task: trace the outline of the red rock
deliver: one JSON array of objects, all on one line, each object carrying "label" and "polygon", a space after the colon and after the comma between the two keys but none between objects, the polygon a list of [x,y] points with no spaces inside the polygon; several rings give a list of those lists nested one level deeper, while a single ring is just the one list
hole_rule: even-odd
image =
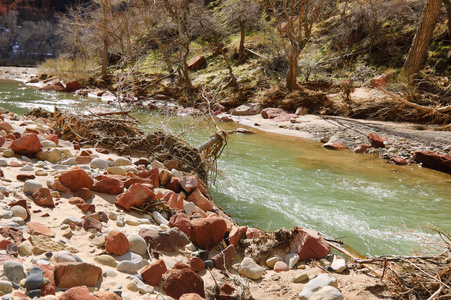
[{"label": "red rock", "polygon": [[4,237],[4,238],[8,238],[12,240],[17,243],[22,242],[24,241],[23,234],[21,230],[16,228],[8,227],[0,227],[0,235]]},{"label": "red rock", "polygon": [[289,121],[294,118],[295,120],[298,116],[299,115],[293,114],[285,113],[287,114],[283,114],[272,119],[275,122],[285,122]]},{"label": "red rock", "polygon": [[333,142],[331,143],[329,142],[324,144],[323,143],[322,147],[333,150],[339,150],[346,149],[346,148],[342,143],[338,142]]},{"label": "red rock", "polygon": [[41,296],[43,297],[47,295],[55,295],[55,285],[54,270],[54,266],[50,265],[37,265],[43,272],[44,277],[49,279],[50,282],[48,284],[41,287]]},{"label": "red rock", "polygon": [[181,300],[204,300],[206,299],[200,296],[196,293],[186,293],[188,294],[184,294],[178,299]]},{"label": "red rock", "polygon": [[233,260],[233,257],[235,253],[235,246],[233,245],[229,245],[222,251],[216,255],[211,258],[211,259],[214,263],[216,268],[222,270],[224,270],[227,265]]},{"label": "red rock", "polygon": [[[26,220],[25,221],[29,220],[31,216],[31,215],[30,211],[28,207],[28,203],[27,200],[23,199],[20,199],[16,201],[8,204],[8,206],[12,207],[16,205],[19,205],[26,209],[28,216]],[[20,198],[17,195],[15,196],[18,198]]]},{"label": "red rock", "polygon": [[273,268],[275,272],[284,272],[289,271],[289,267],[288,266],[285,262],[279,261],[277,262],[276,262]]},{"label": "red rock", "polygon": [[26,223],[26,225],[29,229],[29,234],[32,235],[45,235],[51,237],[55,236],[55,232],[48,227],[38,222],[30,222]]},{"label": "red rock", "polygon": [[109,232],[105,239],[105,247],[108,252],[117,255],[121,255],[127,252],[128,249],[130,244],[126,236],[121,232],[116,231],[112,231],[110,232]]},{"label": "red rock", "polygon": [[8,163],[8,166],[11,167],[22,167],[24,164],[18,161],[12,161]]},{"label": "red rock", "polygon": [[157,286],[160,282],[164,273],[167,272],[167,268],[165,264],[164,260],[161,259],[157,261],[152,263],[147,266],[141,271],[141,275],[144,280],[149,284],[153,286]]},{"label": "red rock", "polygon": [[205,58],[203,55],[199,55],[197,56],[196,56],[187,62],[188,70],[197,70],[201,68],[205,63]]},{"label": "red rock", "polygon": [[358,153],[363,153],[367,150],[373,146],[365,144],[360,144],[359,146],[353,149],[353,152]]},{"label": "red rock", "polygon": [[119,194],[116,198],[115,204],[127,210],[130,210],[130,207],[139,207],[143,205],[147,201],[152,201],[156,200],[155,195],[151,189],[144,185],[139,183],[134,183],[136,184],[131,185],[129,189],[123,193]]},{"label": "red rock", "polygon": [[32,133],[25,133],[18,139],[13,141],[11,145],[11,148],[15,153],[20,154],[33,154],[41,150],[42,146],[40,142],[39,138],[36,134]]},{"label": "red rock", "polygon": [[95,230],[100,232],[102,230],[102,226],[101,222],[97,219],[91,216],[86,216],[82,218],[84,219],[83,228],[87,231],[90,229],[95,229]]},{"label": "red rock", "polygon": [[289,113],[281,108],[266,108],[261,111],[261,114],[264,119],[273,119],[279,116],[286,114],[288,114]]},{"label": "red rock", "polygon": [[260,230],[256,228],[247,228],[246,233],[246,237],[247,239],[254,238],[258,237],[263,235],[263,232]]},{"label": "red rock", "polygon": [[0,249],[6,249],[7,247],[8,246],[13,243],[11,242],[13,241],[6,239],[0,239]]},{"label": "red rock", "polygon": [[102,148],[95,148],[95,149],[98,153],[105,154],[109,154],[109,150]]},{"label": "red rock", "polygon": [[94,296],[95,296],[100,300],[121,300],[122,298],[117,294],[113,292],[109,291],[97,291],[99,292],[94,292]]},{"label": "red rock", "polygon": [[197,188],[188,196],[187,201],[192,202],[197,206],[202,209],[202,210],[207,211],[211,210],[213,207],[211,201],[206,197],[202,194],[198,188]]},{"label": "red rock", "polygon": [[371,83],[372,83],[374,87],[384,87],[386,85],[387,77],[387,76],[383,74],[381,75],[380,75],[371,79]]},{"label": "red rock", "polygon": [[171,192],[166,194],[163,198],[162,200],[166,202],[166,206],[167,205],[171,208],[178,210],[184,210],[183,199],[182,195],[176,194],[171,191]]},{"label": "red rock", "polygon": [[82,188],[72,194],[74,195],[72,196],[81,198],[85,201],[88,201],[92,199],[93,196],[91,190],[87,188]]},{"label": "red rock", "polygon": [[49,140],[53,142],[57,145],[58,145],[58,138],[56,134],[48,134],[50,135],[46,135],[45,138],[45,139]]},{"label": "red rock", "polygon": [[84,204],[85,202],[85,200],[79,197],[71,197],[68,201],[69,204],[75,205]]},{"label": "red rock", "polygon": [[391,157],[390,160],[397,165],[407,165],[408,163],[409,162],[405,159],[401,157]]},{"label": "red rock", "polygon": [[54,208],[55,206],[53,199],[53,198],[50,194],[50,190],[47,188],[40,188],[35,192],[33,193],[32,198],[35,203],[35,204],[40,206]]},{"label": "red rock", "polygon": [[189,237],[177,228],[172,228],[168,230],[142,229],[139,231],[139,235],[144,238],[144,239],[151,249],[158,251],[172,252],[176,252],[178,249],[183,247],[190,243]]},{"label": "red rock", "polygon": [[290,253],[298,253],[299,257],[299,260],[303,261],[311,259],[320,259],[324,257],[330,253],[330,247],[328,243],[322,238],[320,233],[314,230],[310,229],[298,228],[297,232],[294,236],[290,244]]},{"label": "red rock", "polygon": [[75,262],[71,263],[58,263],[55,265],[54,272],[56,287],[63,288],[68,288],[85,285],[91,287],[95,287],[102,274],[102,269],[92,264],[83,262]]},{"label": "red rock", "polygon": [[173,267],[173,269],[190,269],[190,265],[189,267],[188,265],[181,262],[177,262]]},{"label": "red rock", "polygon": [[61,173],[59,180],[63,185],[67,187],[73,192],[75,192],[83,188],[91,189],[93,185],[94,182],[92,178],[83,170],[77,167],[75,167]]},{"label": "red rock", "polygon": [[164,277],[162,288],[166,293],[167,295],[176,299],[179,299],[182,295],[190,293],[195,293],[201,296],[201,297],[205,297],[204,287],[204,283],[202,278],[192,271],[188,269],[176,269],[168,272]]},{"label": "red rock", "polygon": [[64,91],[67,92],[71,93],[83,88],[81,84],[77,81],[73,81],[68,83],[67,83],[65,88]]},{"label": "red rock", "polygon": [[16,177],[17,180],[21,181],[25,181],[30,179],[34,179],[36,178],[35,175],[31,174],[18,174]]},{"label": "red rock", "polygon": [[93,185],[92,190],[102,193],[104,193],[112,195],[116,195],[123,192],[124,187],[124,183],[122,181],[112,178],[106,178],[97,182]]},{"label": "red rock", "polygon": [[84,285],[82,286],[75,286],[69,289],[57,298],[59,299],[57,300],[98,300],[100,299],[90,294],[88,288]]},{"label": "red rock", "polygon": [[451,174],[451,156],[445,155],[440,155],[432,151],[416,151],[413,156],[414,160],[422,164],[423,167],[434,169],[443,172],[450,174]]},{"label": "red rock", "polygon": [[192,192],[198,187],[198,183],[197,179],[193,176],[185,176],[181,178],[179,182],[180,185],[188,194]]},{"label": "red rock", "polygon": [[173,227],[175,227],[179,229],[184,233],[187,235],[189,235],[190,220],[188,216],[184,213],[182,212],[178,212],[172,216],[169,221],[169,225]]},{"label": "red rock", "polygon": [[[13,133],[8,133],[5,137],[5,139],[11,140],[13,141],[17,139],[19,137],[15,137],[17,136]],[[19,136],[20,138],[20,133]]]},{"label": "red rock", "polygon": [[190,267],[191,270],[195,272],[199,272],[203,270],[204,270],[205,266],[204,260],[203,262],[200,258],[194,256],[190,258],[188,263]]},{"label": "red rock", "polygon": [[180,193],[181,190],[182,192],[182,188],[181,185],[178,183],[180,182],[180,178],[176,177],[172,177],[170,182],[167,184],[166,188],[171,190],[175,192],[176,193]]},{"label": "red rock", "polygon": [[239,242],[244,236],[247,229],[247,226],[243,226],[237,227],[234,226],[230,232],[229,235],[229,243],[232,245],[237,246]]},{"label": "red rock", "polygon": [[94,213],[96,209],[94,204],[82,203],[84,204],[76,204],[77,207],[85,213],[88,212]]},{"label": "red rock", "polygon": [[79,164],[88,164],[92,161],[93,157],[89,156],[77,156],[75,159],[78,165]]},{"label": "red rock", "polygon": [[[38,134],[40,133],[36,130],[28,128],[26,128],[25,131],[25,133],[33,133]],[[25,124],[24,125],[25,127]]]},{"label": "red rock", "polygon": [[7,140],[3,137],[0,137],[0,147],[4,145],[6,141]]},{"label": "red rock", "polygon": [[146,171],[140,171],[136,173],[136,176],[146,179],[149,179],[152,184],[154,187],[158,187],[159,185],[159,173],[158,168],[153,168],[153,169]]},{"label": "red rock", "polygon": [[67,194],[71,193],[71,190],[60,182],[61,181],[57,180],[51,185],[52,189],[59,191],[65,194]]},{"label": "red rock", "polygon": [[164,160],[164,164],[168,170],[176,169],[177,170],[179,166],[179,164],[177,160],[166,160],[165,162]]},{"label": "red rock", "polygon": [[7,122],[3,121],[0,121],[0,130],[4,130],[6,133],[10,133],[13,129],[11,125]]},{"label": "red rock", "polygon": [[234,296],[236,289],[236,288],[227,283],[223,283],[220,289],[220,293],[219,298],[221,300],[232,300],[239,299],[239,297],[235,296]]},{"label": "red rock", "polygon": [[52,91],[61,92],[65,90],[64,86],[60,83],[59,82],[56,84],[49,84],[45,86],[38,89],[38,90],[43,91]]},{"label": "red rock", "polygon": [[217,243],[223,239],[224,235],[227,231],[227,225],[224,219],[220,217],[213,217],[209,218],[197,219],[191,221],[189,236],[191,240],[195,245],[203,248],[206,250],[211,250]]},{"label": "red rock", "polygon": [[374,133],[371,133],[367,135],[367,137],[369,140],[372,147],[377,148],[385,148],[384,141],[385,143],[386,139]]},{"label": "red rock", "polygon": [[91,156],[92,152],[89,150],[82,150],[79,155],[80,156]]}]

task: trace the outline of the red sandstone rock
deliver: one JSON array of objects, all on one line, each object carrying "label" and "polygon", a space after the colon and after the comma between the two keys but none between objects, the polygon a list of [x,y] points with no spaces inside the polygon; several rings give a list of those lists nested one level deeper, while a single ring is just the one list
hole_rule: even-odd
[{"label": "red sandstone rock", "polygon": [[83,199],[84,201],[88,201],[92,199],[93,196],[91,190],[87,188],[82,188],[73,193],[74,198],[75,197],[79,197]]},{"label": "red sandstone rock", "polygon": [[220,289],[220,293],[219,298],[221,300],[234,300],[238,298],[238,297],[234,295],[236,290],[236,288],[231,285],[227,283],[223,283]]},{"label": "red sandstone rock", "polygon": [[325,148],[333,150],[339,150],[346,149],[346,148],[342,143],[338,142],[333,142],[331,143],[330,142],[323,144],[322,147]]},{"label": "red sandstone rock", "polygon": [[224,236],[227,231],[227,225],[224,219],[220,217],[212,217],[210,218],[205,218],[192,220],[190,225],[189,236],[191,240],[195,245],[203,248],[207,250],[211,250]]},{"label": "red sandstone rock", "polygon": [[29,229],[29,234],[32,235],[45,235],[51,237],[55,236],[55,232],[48,227],[38,222],[30,222],[26,223],[26,225]]},{"label": "red sandstone rock", "polygon": [[32,179],[35,179],[36,178],[35,175],[31,174],[18,174],[16,177],[17,180],[24,181]]},{"label": "red sandstone rock", "polygon": [[194,176],[185,176],[181,178],[179,182],[180,185],[188,194],[194,191],[198,186],[198,182]]},{"label": "red sandstone rock", "polygon": [[79,164],[88,164],[92,161],[93,157],[91,156],[77,156],[75,159],[78,165]]},{"label": "red sandstone rock", "polygon": [[416,151],[413,156],[415,160],[419,163],[422,163],[422,166],[444,172],[450,174],[451,174],[451,156],[445,155],[440,155],[432,151]]},{"label": "red sandstone rock", "polygon": [[178,192],[182,191],[182,188],[179,182],[180,182],[180,178],[176,177],[172,177],[170,182],[167,184],[166,188],[171,190],[175,192],[176,193],[180,193]]},{"label": "red sandstone rock", "polygon": [[95,205],[93,204],[84,203],[82,204],[76,204],[77,207],[85,213],[88,212],[94,213],[95,211]]},{"label": "red sandstone rock", "polygon": [[67,83],[65,88],[64,91],[67,92],[71,93],[83,88],[81,84],[77,81],[73,81],[68,83]]},{"label": "red sandstone rock", "polygon": [[109,154],[109,150],[102,148],[95,148],[95,149],[98,153],[105,154]]},{"label": "red sandstone rock", "polygon": [[172,216],[169,221],[169,225],[173,227],[175,227],[179,229],[184,233],[187,235],[189,235],[190,220],[186,214],[182,212],[178,212]]},{"label": "red sandstone rock", "polygon": [[84,286],[75,286],[71,288],[58,297],[58,300],[98,300],[100,299],[90,294],[88,289],[87,287],[83,285]]},{"label": "red sandstone rock", "polygon": [[7,140],[3,137],[0,137],[0,147],[4,145],[6,141]]},{"label": "red sandstone rock", "polygon": [[51,188],[59,191],[65,194],[67,194],[71,193],[71,190],[60,182],[61,181],[57,180],[52,184]]},{"label": "red sandstone rock", "polygon": [[93,185],[92,190],[102,193],[104,193],[112,195],[116,195],[122,192],[124,188],[124,184],[122,181],[112,178],[106,178],[97,182]]},{"label": "red sandstone rock", "polygon": [[108,252],[117,255],[121,255],[127,252],[128,249],[130,244],[126,236],[121,232],[116,231],[112,231],[110,232],[109,232],[105,239],[105,247]]},{"label": "red sandstone rock", "polygon": [[363,153],[367,150],[373,146],[365,144],[360,144],[359,146],[353,149],[353,152],[358,153]]},{"label": "red sandstone rock", "polygon": [[45,86],[38,89],[38,90],[43,91],[53,91],[60,92],[64,91],[65,88],[64,87],[60,82],[55,83],[57,84],[49,84]]},{"label": "red sandstone rock", "polygon": [[100,300],[121,300],[122,298],[117,294],[113,292],[109,291],[97,291],[99,292],[94,292],[94,296],[98,298]]},{"label": "red sandstone rock", "polygon": [[237,227],[234,226],[230,232],[229,235],[229,243],[232,245],[237,246],[239,242],[243,237],[247,229],[247,226],[243,226]]},{"label": "red sandstone rock", "polygon": [[67,187],[73,192],[75,192],[83,188],[91,189],[93,185],[94,182],[92,178],[83,170],[77,167],[75,167],[61,173],[59,180],[63,185]]},{"label": "red sandstone rock", "polygon": [[55,285],[54,270],[54,266],[50,265],[37,265],[43,272],[43,277],[48,278],[50,282],[48,284],[41,287],[41,296],[44,297],[47,295],[55,295]]},{"label": "red sandstone rock", "polygon": [[161,259],[157,261],[148,265],[141,271],[141,275],[144,280],[149,284],[153,286],[157,286],[160,282],[162,278],[162,276],[167,270],[164,260]]},{"label": "red sandstone rock", "polygon": [[288,266],[285,262],[279,261],[277,262],[276,262],[273,268],[275,272],[284,272],[289,271],[289,267]]},{"label": "red sandstone rock", "polygon": [[405,159],[401,157],[397,157],[399,156],[395,157],[391,157],[390,159],[394,164],[399,165],[407,165],[408,163],[409,162]]},{"label": "red sandstone rock", "polygon": [[47,188],[41,188],[37,190],[37,191],[33,193],[32,198],[35,203],[40,206],[54,208],[55,206],[53,199],[53,198],[50,194],[50,190]]},{"label": "red sandstone rock", "polygon": [[187,62],[188,70],[197,70],[201,68],[205,63],[205,58],[203,55],[199,55],[197,56],[196,56]]},{"label": "red sandstone rock", "polygon": [[371,133],[367,135],[367,137],[369,140],[372,147],[377,148],[385,148],[384,141],[385,143],[386,139],[374,133]]},{"label": "red sandstone rock", "polygon": [[55,265],[54,273],[56,286],[60,288],[68,288],[85,285],[91,287],[95,287],[102,274],[102,269],[92,264],[87,263],[83,262],[75,262],[73,263],[59,263]]},{"label": "red sandstone rock", "polygon": [[222,270],[224,270],[227,265],[231,262],[235,253],[235,246],[233,245],[229,245],[221,252],[211,258],[211,259],[214,263],[216,268]]},{"label": "red sandstone rock", "polygon": [[168,193],[161,199],[167,203],[165,204],[172,208],[178,210],[183,210],[184,208],[183,202],[183,198],[182,196],[171,191],[171,192]]},{"label": "red sandstone rock", "polygon": [[282,115],[287,114],[289,113],[281,108],[266,108],[261,111],[261,114],[264,119],[273,119]]},{"label": "red sandstone rock", "polygon": [[92,216],[86,216],[82,218],[84,219],[83,228],[87,231],[91,229],[94,229],[99,232],[102,230],[102,223],[97,219]]},{"label": "red sandstone rock", "polygon": [[153,201],[156,199],[155,195],[151,189],[144,185],[139,183],[134,183],[136,184],[131,185],[129,189],[123,193],[118,195],[116,198],[115,204],[127,210],[130,210],[130,207],[139,207],[143,205],[147,201]]},{"label": "red sandstone rock", "polygon": [[53,141],[57,146],[58,144],[58,138],[56,134],[48,134],[50,135],[46,135],[45,138],[48,140]]},{"label": "red sandstone rock", "polygon": [[207,211],[211,210],[213,207],[211,201],[206,197],[202,194],[198,188],[197,187],[194,191],[193,190],[189,196],[188,195],[187,201],[192,202],[197,206],[202,209],[202,210]]},{"label": "red sandstone rock", "polygon": [[4,130],[6,133],[10,133],[13,129],[11,125],[8,122],[4,121],[0,121],[0,130]]},{"label": "red sandstone rock", "polygon": [[247,228],[246,233],[246,235],[245,235],[247,239],[255,238],[263,235],[263,232],[260,230],[256,228]]},{"label": "red sandstone rock", "polygon": [[142,229],[139,231],[139,235],[144,238],[144,239],[151,249],[159,251],[174,252],[188,244],[190,241],[187,235],[185,234],[177,228],[172,228],[168,230]]},{"label": "red sandstone rock", "polygon": [[201,297],[205,297],[204,287],[204,283],[202,278],[192,271],[188,269],[176,269],[170,271],[165,275],[164,280],[162,287],[168,296],[178,299],[185,294],[191,293],[195,293],[201,296]]},{"label": "red sandstone rock", "polygon": [[290,244],[290,252],[292,253],[296,252],[299,256],[299,260],[320,259],[330,253],[330,247],[326,241],[322,238],[320,233],[314,230],[310,229],[299,228],[298,232],[294,236]]},{"label": "red sandstone rock", "polygon": [[199,272],[205,269],[205,263],[199,258],[194,256],[190,258],[188,263],[190,267],[191,270],[195,272]]},{"label": "red sandstone rock", "polygon": [[77,205],[81,204],[80,205],[85,203],[85,200],[79,197],[71,197],[68,201],[68,203],[73,205]]},{"label": "red sandstone rock", "polygon": [[178,299],[181,300],[204,300],[206,299],[200,296],[196,293],[186,293],[188,294],[184,294]]},{"label": "red sandstone rock", "polygon": [[380,75],[371,79],[371,83],[372,83],[374,87],[384,87],[386,85],[387,77],[385,74],[381,74],[383,75]]},{"label": "red sandstone rock", "polygon": [[33,154],[41,150],[42,146],[40,142],[39,138],[36,134],[32,133],[25,133],[19,138],[11,143],[11,148],[15,153],[20,154]]},{"label": "red sandstone rock", "polygon": [[136,176],[146,179],[149,179],[151,183],[154,187],[158,187],[159,185],[159,173],[158,168],[153,168],[153,169],[146,171],[140,171],[136,173]]}]

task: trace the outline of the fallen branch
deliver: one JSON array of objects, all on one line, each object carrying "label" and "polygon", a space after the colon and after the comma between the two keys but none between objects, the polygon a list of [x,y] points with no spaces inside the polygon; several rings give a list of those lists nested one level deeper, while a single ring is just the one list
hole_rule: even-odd
[{"label": "fallen branch", "polygon": [[400,102],[411,107],[425,111],[434,112],[444,113],[450,111],[451,111],[451,106],[442,107],[438,108],[433,108],[413,103],[406,100],[394,94],[389,92],[383,88],[379,86],[377,88],[391,97]]}]

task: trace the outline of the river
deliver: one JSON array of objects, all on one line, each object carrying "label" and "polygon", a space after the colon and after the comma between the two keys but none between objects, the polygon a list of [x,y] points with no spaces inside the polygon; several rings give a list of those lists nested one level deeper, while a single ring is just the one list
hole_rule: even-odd
[{"label": "river", "polygon": [[[355,154],[350,151],[334,151],[323,149],[319,143],[299,138],[257,131],[254,135],[233,134],[229,140],[227,148],[218,162],[219,174],[216,181],[210,188],[214,201],[219,205],[240,224],[258,227],[267,230],[275,230],[281,227],[299,226],[316,229],[328,238],[341,240],[363,255],[406,254],[419,249],[417,244],[437,236],[417,230],[418,227],[433,223],[451,232],[451,175],[415,166],[396,166],[370,155]],[[86,107],[107,107],[106,103],[96,100],[81,100],[66,94],[44,93],[27,88],[22,83],[0,80],[0,106],[20,114],[33,107],[41,107],[53,110],[53,106],[73,110],[82,110]],[[183,137],[196,146],[214,132],[213,127],[206,127],[198,118],[161,116],[153,112],[136,110],[134,116],[143,123],[143,128],[148,130],[164,126],[176,133],[189,132]],[[219,125],[226,130],[244,126],[236,124],[225,123]]]}]

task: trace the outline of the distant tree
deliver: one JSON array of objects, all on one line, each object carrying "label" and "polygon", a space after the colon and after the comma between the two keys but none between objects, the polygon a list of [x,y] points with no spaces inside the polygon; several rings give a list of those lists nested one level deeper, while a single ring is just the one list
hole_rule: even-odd
[{"label": "distant tree", "polygon": [[313,26],[318,17],[320,9],[326,0],[268,0],[271,7],[277,27],[289,65],[286,77],[286,87],[291,91],[298,88],[297,80],[298,66],[298,58],[300,54],[312,37]]},{"label": "distant tree", "polygon": [[256,28],[262,15],[262,8],[259,2],[252,0],[226,0],[221,10],[221,16],[224,23],[225,21],[225,25],[232,29],[238,28],[240,33],[240,40],[238,52],[238,57],[236,63],[238,65],[244,61],[245,55],[244,42],[245,44],[245,33],[246,29],[252,28]]},{"label": "distant tree", "polygon": [[433,35],[434,30],[436,26],[438,16],[441,8],[442,0],[428,0],[425,7],[410,49],[402,70],[402,75],[407,81],[411,82],[412,78],[418,74],[427,56],[427,50]]}]

